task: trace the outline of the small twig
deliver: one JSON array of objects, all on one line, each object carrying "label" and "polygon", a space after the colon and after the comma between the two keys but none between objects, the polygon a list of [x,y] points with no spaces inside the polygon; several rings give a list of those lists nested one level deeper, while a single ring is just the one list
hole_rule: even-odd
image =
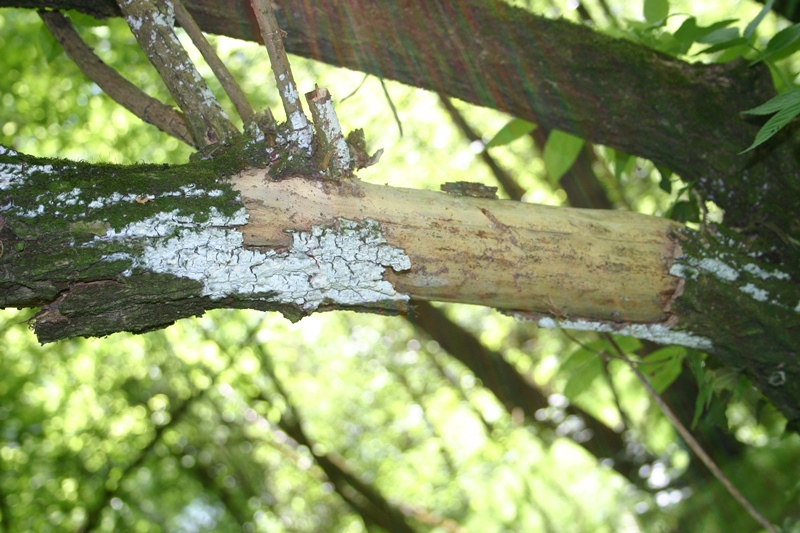
[{"label": "small twig", "polygon": [[238,84],[212,47],[191,15],[180,0],[173,0],[175,15],[177,21],[184,29],[200,52],[232,102],[242,120],[246,124],[254,120],[254,113],[252,108]]},{"label": "small twig", "polygon": [[381,86],[388,103],[398,127],[399,131],[400,137],[403,137],[403,132],[402,123],[399,117],[399,115],[391,97],[386,86],[383,78],[379,78]]},{"label": "small twig", "polygon": [[116,0],[133,34],[166,85],[178,105],[185,114],[188,126],[196,145],[203,147],[223,142],[237,135],[237,131],[222,109],[186,52],[174,32],[174,14],[171,3],[152,0]]},{"label": "small twig", "polygon": [[49,30],[62,47],[67,55],[85,75],[99,86],[108,96],[145,122],[152,124],[162,131],[192,146],[196,146],[190,134],[183,115],[167,105],[147,95],[96,56],[90,47],[83,42],[66,17],[59,12],[51,11],[40,11],[39,15]]},{"label": "small twig", "polygon": [[339,101],[341,103],[347,100],[355,95],[362,87],[365,83],[369,76],[369,74],[365,74],[358,86],[346,96]]},{"label": "small twig", "polygon": [[625,361],[656,404],[670,421],[689,447],[737,502],[765,529],[770,533],[778,533],[776,528],[750,503],[725,475],[690,432],[681,422],[675,414],[662,398],[653,388],[634,362],[629,359],[614,340],[610,338],[612,344],[619,354],[621,359]]},{"label": "small twig", "polygon": [[278,89],[289,124],[293,131],[290,141],[296,142],[297,146],[308,151],[312,149],[313,133],[310,123],[302,110],[302,106],[285,49],[281,37],[282,31],[279,27],[270,0],[250,0],[251,6],[255,14],[270,60]]}]

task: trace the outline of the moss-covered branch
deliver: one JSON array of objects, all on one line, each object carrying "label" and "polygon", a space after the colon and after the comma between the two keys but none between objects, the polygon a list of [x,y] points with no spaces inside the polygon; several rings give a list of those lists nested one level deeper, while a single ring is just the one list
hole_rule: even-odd
[{"label": "moss-covered branch", "polygon": [[788,273],[765,264],[759,252],[733,234],[690,231],[664,219],[623,212],[579,210],[370,185],[351,178],[334,182],[309,177],[275,181],[266,169],[248,168],[244,154],[234,149],[221,158],[177,167],[98,165],[32,158],[4,149],[0,155],[0,305],[42,308],[33,325],[42,342],[77,335],[103,335],[118,331],[146,331],[216,307],[242,307],[280,311],[295,318],[325,309],[357,309],[378,312],[405,310],[409,298],[487,305],[539,321],[540,326],[617,332],[668,344],[683,344],[712,352],[751,377],[793,423],[800,419],[800,373],[795,346],[800,345],[800,290]]}]

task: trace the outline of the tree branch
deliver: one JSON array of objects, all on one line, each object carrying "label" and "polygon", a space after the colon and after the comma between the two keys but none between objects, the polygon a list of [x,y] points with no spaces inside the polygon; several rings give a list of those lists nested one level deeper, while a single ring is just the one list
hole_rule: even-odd
[{"label": "tree branch", "polygon": [[281,36],[282,31],[279,26],[274,14],[271,0],[251,0],[251,6],[258,22],[264,44],[267,49],[280,96],[288,122],[291,128],[289,139],[301,149],[311,153],[313,134],[311,125],[304,113],[297,89]]},{"label": "tree branch", "polygon": [[[725,210],[727,223],[762,239],[765,249],[775,246],[774,263],[786,262],[788,271],[800,272],[800,247],[784,245],[787,238],[800,242],[800,228],[792,217],[794,206],[800,205],[800,191],[792,177],[800,174],[796,133],[786,130],[758,150],[739,156],[739,152],[751,143],[761,124],[756,120],[740,116],[741,111],[758,106],[776,94],[768,70],[763,64],[749,69],[744,61],[721,64],[690,64],[627,41],[616,39],[562,20],[548,20],[499,2],[488,4],[480,0],[462,0],[456,5],[440,2],[350,0],[346,3],[315,4],[314,10],[295,0],[278,0],[280,24],[289,32],[284,44],[290,52],[457,97],[465,101],[501,110],[548,128],[558,128],[591,141],[649,159],[677,173]],[[193,0],[186,3],[203,31],[256,41],[260,34],[246,18],[246,0],[222,4]],[[79,0],[64,5],[112,17],[115,6],[85,5]],[[54,0],[29,0],[28,4],[50,6]],[[0,5],[17,6],[21,0],[0,0]]]},{"label": "tree branch", "polygon": [[119,0],[120,7],[135,37],[184,113],[195,145],[202,147],[218,143],[225,143],[238,134],[237,130],[229,120],[190,59],[174,32],[174,15],[170,3],[147,0]]},{"label": "tree branch", "polygon": [[66,17],[59,12],[53,11],[40,11],[39,15],[55,38],[61,45],[65,52],[85,75],[99,86],[108,96],[144,121],[154,125],[162,131],[192,146],[196,146],[190,135],[183,115],[172,108],[147,95],[137,87],[123,77],[115,70],[107,65],[83,42]]},{"label": "tree branch", "polygon": [[233,104],[242,120],[246,125],[255,119],[253,110],[237,82],[211,46],[190,14],[183,5],[182,0],[172,0],[176,19],[190,37],[217,78]]}]

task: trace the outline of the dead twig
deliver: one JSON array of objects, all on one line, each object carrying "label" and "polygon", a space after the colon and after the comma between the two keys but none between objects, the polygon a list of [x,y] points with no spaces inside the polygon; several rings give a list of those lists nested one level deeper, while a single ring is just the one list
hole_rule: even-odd
[{"label": "dead twig", "polygon": [[192,146],[197,147],[189,132],[184,116],[173,108],[147,95],[112,68],[104,63],[81,39],[67,18],[59,12],[51,11],[40,11],[39,15],[48,29],[64,50],[67,55],[87,77],[97,84],[108,96],[145,122],[152,124],[162,131]]},{"label": "dead twig", "polygon": [[230,99],[244,123],[248,124],[254,120],[254,113],[252,107],[246,98],[239,85],[214,50],[189,12],[180,0],[173,0],[174,10],[176,19],[186,32],[202,55]]},{"label": "dead twig", "polygon": [[180,108],[185,114],[189,130],[196,145],[202,147],[224,142],[236,136],[238,132],[224,112],[194,65],[174,32],[174,13],[171,3],[151,0],[118,0],[118,4],[136,39],[156,69]]},{"label": "dead twig", "polygon": [[282,32],[278,25],[270,0],[250,0],[251,6],[255,14],[270,60],[278,89],[290,128],[289,141],[293,142],[297,147],[310,153],[312,148],[313,134],[311,124],[303,111],[301,102],[281,36]]}]

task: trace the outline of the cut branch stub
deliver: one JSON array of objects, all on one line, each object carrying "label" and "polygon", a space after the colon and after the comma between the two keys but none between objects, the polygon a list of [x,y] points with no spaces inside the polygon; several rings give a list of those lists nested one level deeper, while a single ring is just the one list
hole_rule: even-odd
[{"label": "cut branch stub", "polygon": [[316,130],[321,168],[323,170],[334,176],[342,176],[350,174],[353,164],[349,148],[346,142],[328,90],[324,88],[316,87],[315,90],[305,94]]}]

